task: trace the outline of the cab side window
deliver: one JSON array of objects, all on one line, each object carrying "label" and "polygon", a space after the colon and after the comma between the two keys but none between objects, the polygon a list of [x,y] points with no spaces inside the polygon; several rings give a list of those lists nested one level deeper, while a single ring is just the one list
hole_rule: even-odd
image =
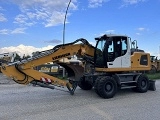
[{"label": "cab side window", "polygon": [[108,57],[107,61],[110,62],[114,60],[114,43],[115,42],[112,41],[108,42]]},{"label": "cab side window", "polygon": [[122,46],[121,41],[121,37],[115,37],[114,39],[115,47],[114,45],[115,49],[115,58],[120,57],[121,56]]},{"label": "cab side window", "polygon": [[122,55],[121,53],[122,56],[126,54],[128,46],[127,45],[127,37],[122,37],[121,42],[122,40]]}]

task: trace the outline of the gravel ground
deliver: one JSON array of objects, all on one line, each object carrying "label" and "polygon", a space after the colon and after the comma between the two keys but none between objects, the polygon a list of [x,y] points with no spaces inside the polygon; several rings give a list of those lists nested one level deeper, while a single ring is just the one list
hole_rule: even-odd
[{"label": "gravel ground", "polygon": [[156,80],[156,91],[149,91],[146,93],[136,93],[130,90],[121,90],[117,93],[115,97],[110,99],[103,99],[96,95],[96,93],[92,90],[88,91],[84,91],[79,88],[77,88],[73,96],[66,92],[44,88],[39,87],[27,86],[16,84],[0,84],[0,120],[160,120],[160,80]]},{"label": "gravel ground", "polygon": [[12,80],[8,78],[4,75],[1,73],[0,74],[0,84],[12,84],[16,83]]}]

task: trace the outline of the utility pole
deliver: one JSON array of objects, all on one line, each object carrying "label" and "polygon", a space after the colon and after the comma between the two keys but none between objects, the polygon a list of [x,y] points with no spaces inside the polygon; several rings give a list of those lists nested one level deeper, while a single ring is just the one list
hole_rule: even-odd
[{"label": "utility pole", "polygon": [[[71,1],[72,0],[70,0],[67,7],[64,20],[63,33],[63,46],[65,43],[65,25],[68,11]],[[65,68],[63,66],[63,79],[65,76]],[[63,57],[63,61],[64,63],[64,59]]]}]

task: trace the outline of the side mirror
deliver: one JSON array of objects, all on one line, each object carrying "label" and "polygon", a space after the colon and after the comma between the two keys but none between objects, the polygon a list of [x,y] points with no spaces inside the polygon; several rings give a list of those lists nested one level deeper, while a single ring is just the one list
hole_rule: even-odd
[{"label": "side mirror", "polygon": [[156,56],[155,60],[158,60]]},{"label": "side mirror", "polygon": [[132,44],[134,47],[135,45],[135,41],[132,41],[131,45]]},{"label": "side mirror", "polygon": [[97,37],[96,39],[95,37],[95,40],[99,40],[101,39]]}]

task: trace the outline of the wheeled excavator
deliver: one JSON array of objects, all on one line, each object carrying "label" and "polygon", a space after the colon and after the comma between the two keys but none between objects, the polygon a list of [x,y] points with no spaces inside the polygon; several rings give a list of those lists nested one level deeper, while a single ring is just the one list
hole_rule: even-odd
[{"label": "wheeled excavator", "polygon": [[[89,90],[93,88],[98,95],[103,98],[112,98],[116,93],[120,89],[131,88],[134,90],[142,93],[147,92],[150,86],[150,81],[147,76],[142,71],[147,71],[151,69],[150,66],[150,54],[143,52],[135,52],[131,55],[131,42],[132,44],[131,38],[125,35],[121,35],[105,34],[105,35],[95,38],[96,42],[96,46],[92,46],[87,40],[82,38],[70,43],[58,45],[52,49],[40,52],[37,56],[25,59],[2,66],[2,70],[3,74],[4,74],[12,79],[16,82],[20,84],[29,84],[29,83],[43,87],[48,88],[54,89],[57,87],[67,87],[70,93],[73,95],[77,86],[84,90]],[[42,72],[36,71],[34,68],[39,65],[43,64],[49,62],[57,63],[62,66],[67,70],[68,74],[67,80],[62,80],[56,77],[51,76]],[[59,61],[60,59],[67,58],[72,56],[75,55],[83,62],[83,67],[64,63]]]}]

